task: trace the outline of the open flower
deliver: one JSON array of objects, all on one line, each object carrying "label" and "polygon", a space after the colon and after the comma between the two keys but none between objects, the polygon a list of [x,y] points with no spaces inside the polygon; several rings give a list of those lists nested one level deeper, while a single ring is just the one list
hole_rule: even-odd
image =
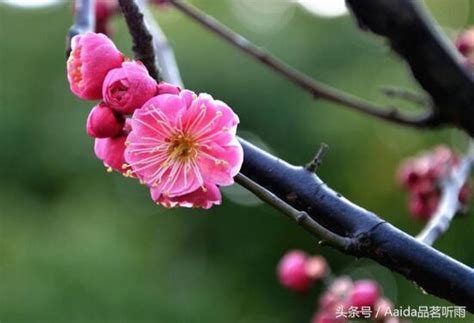
[{"label": "open flower", "polygon": [[158,95],[150,100],[134,113],[131,123],[132,130],[128,137],[125,158],[135,176],[150,187],[153,200],[166,207],[178,206],[208,208],[214,204],[219,204],[221,200],[218,186],[232,185],[234,177],[240,169],[243,159],[242,148],[235,135],[239,119],[223,101],[214,100],[210,95],[204,94],[197,96],[191,91],[183,90],[179,95],[169,94]]},{"label": "open flower", "polygon": [[115,110],[123,114],[131,114],[135,109],[139,108],[147,101],[157,94],[157,85],[155,80],[151,77],[143,64],[138,61],[125,61],[121,67],[110,71],[105,78],[102,90],[102,95],[106,103]]},{"label": "open flower", "polygon": [[67,75],[71,90],[75,94],[83,99],[94,100],[101,99],[102,95],[102,85],[106,75],[110,70],[121,66],[123,60],[123,56],[117,49],[111,40],[102,34],[89,32],[83,35],[77,35],[72,38],[72,50],[69,58],[67,62]]}]

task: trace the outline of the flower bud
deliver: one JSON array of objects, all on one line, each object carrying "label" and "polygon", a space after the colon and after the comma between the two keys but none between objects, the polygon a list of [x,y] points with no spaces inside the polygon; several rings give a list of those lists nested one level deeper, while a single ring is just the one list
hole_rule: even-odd
[{"label": "flower bud", "polygon": [[121,132],[120,134],[114,137],[106,138],[96,138],[94,147],[95,153],[98,158],[103,161],[104,165],[111,170],[115,170],[121,173],[126,173],[128,169],[124,157],[124,152],[126,147],[125,143],[127,138],[127,134],[125,132]]},{"label": "flower bud", "polygon": [[473,52],[474,48],[474,28],[471,28],[466,30],[459,34],[455,42],[456,47],[463,56],[468,57]]},{"label": "flower bud", "polygon": [[311,283],[311,279],[306,272],[306,261],[307,257],[305,253],[299,250],[295,250],[287,253],[280,261],[277,268],[277,273],[280,283],[287,288],[292,290],[301,292],[306,290],[310,287]]},{"label": "flower bud", "polygon": [[89,136],[96,138],[103,138],[112,137],[118,134],[122,130],[125,121],[123,117],[119,115],[113,110],[104,103],[100,103],[93,108],[90,113],[87,120],[87,132]]},{"label": "flower bud", "polygon": [[103,84],[102,93],[104,100],[111,108],[123,114],[131,114],[135,109],[139,108],[156,94],[157,90],[157,85],[155,80],[151,77],[143,64],[138,61],[129,61],[123,63],[121,67],[111,70],[107,75]]},{"label": "flower bud", "polygon": [[89,32],[83,35],[75,35],[72,40],[72,50],[69,58],[67,62],[67,75],[71,90],[74,94],[83,99],[94,100],[101,99],[102,95],[102,87],[106,74],[111,70],[120,66],[123,60],[123,56],[117,49],[111,40],[102,34]]},{"label": "flower bud", "polygon": [[380,295],[378,284],[373,281],[369,280],[361,280],[354,283],[354,287],[350,294],[350,305],[356,307],[360,308],[363,306],[373,306],[378,299]]},{"label": "flower bud", "polygon": [[323,256],[313,256],[309,258],[306,261],[305,267],[306,273],[310,278],[314,280],[318,280],[324,278],[326,274],[327,268],[327,263]]}]

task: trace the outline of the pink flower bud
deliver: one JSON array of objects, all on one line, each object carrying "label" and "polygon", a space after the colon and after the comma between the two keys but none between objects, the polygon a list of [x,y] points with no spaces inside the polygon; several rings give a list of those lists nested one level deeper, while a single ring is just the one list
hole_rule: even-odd
[{"label": "pink flower bud", "polygon": [[342,276],[333,281],[328,291],[329,292],[335,294],[338,298],[342,299],[346,298],[353,288],[353,283],[351,279],[346,276]]},{"label": "pink flower bud", "polygon": [[83,35],[76,35],[72,40],[72,50],[69,58],[67,62],[67,74],[70,85],[71,91],[79,97],[83,99],[94,100],[102,98],[102,85],[106,75],[109,71],[120,66],[123,60],[123,56],[117,49],[111,40],[104,35],[89,32]]},{"label": "pink flower bud", "polygon": [[418,181],[420,177],[416,171],[415,171],[412,160],[408,160],[402,163],[397,172],[397,180],[401,186],[405,187],[405,188],[409,189],[415,185]]},{"label": "pink flower bud", "polygon": [[127,61],[122,64],[122,67],[111,70],[107,75],[104,82],[102,90],[104,101],[113,109],[123,114],[131,114],[135,109],[139,108],[156,94],[157,88],[156,81],[151,77],[143,64],[138,61]]},{"label": "pink flower bud", "polygon": [[307,275],[305,266],[307,257],[305,253],[299,250],[295,250],[287,253],[280,261],[277,268],[277,273],[280,283],[287,288],[292,290],[301,292],[307,290],[311,284],[311,278]]},{"label": "pink flower bud", "polygon": [[322,279],[326,275],[327,267],[327,263],[323,256],[314,256],[309,258],[308,258],[306,262],[305,269],[307,274],[311,279],[316,280]]},{"label": "pink flower bud", "polygon": [[431,215],[423,199],[417,195],[415,194],[416,195],[411,195],[409,201],[409,210],[411,215],[416,218],[420,219],[425,220],[429,219]]},{"label": "pink flower bud", "polygon": [[464,63],[467,68],[474,68],[474,29],[470,28],[461,33],[457,38],[455,44],[461,54],[465,57],[465,61]]},{"label": "pink flower bud", "polygon": [[355,282],[354,287],[351,292],[350,297],[350,305],[354,306],[359,308],[363,306],[373,306],[378,299],[380,294],[378,285],[374,281],[368,280],[362,280]]},{"label": "pink flower bud", "polygon": [[87,120],[87,132],[89,136],[96,138],[103,138],[112,137],[118,134],[122,129],[124,125],[125,120],[122,116],[118,114],[104,103],[100,103],[93,108],[90,113]]},{"label": "pink flower bud", "polygon": [[120,134],[114,137],[106,138],[96,138],[94,150],[97,157],[104,162],[104,166],[108,167],[108,170],[111,171],[112,169],[125,174],[128,170],[124,157],[124,152],[126,147],[125,143],[127,138],[127,134],[125,132],[121,132]]},{"label": "pink flower bud", "polygon": [[470,55],[474,49],[474,29],[472,28],[471,28],[466,30],[459,34],[455,42],[455,44],[460,53],[466,57]]}]

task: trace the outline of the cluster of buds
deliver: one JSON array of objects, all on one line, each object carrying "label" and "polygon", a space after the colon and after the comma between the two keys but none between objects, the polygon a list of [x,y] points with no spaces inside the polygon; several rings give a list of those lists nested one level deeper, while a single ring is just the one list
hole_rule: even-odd
[{"label": "cluster of buds", "polygon": [[374,280],[364,280],[352,281],[348,276],[342,276],[335,279],[320,297],[318,302],[319,308],[313,317],[311,323],[344,323],[354,319],[378,322],[391,323],[397,323],[399,320],[391,315],[393,307],[392,302],[382,295],[380,286]]},{"label": "cluster of buds", "polygon": [[[446,146],[437,146],[432,151],[423,153],[405,161],[401,165],[398,171],[397,176],[398,182],[409,192],[409,209],[413,217],[426,221],[434,214],[439,204],[442,191],[443,180],[447,178],[459,163],[459,156]],[[461,204],[466,205],[470,196],[470,191],[469,182],[466,182],[459,193],[459,200]]]},{"label": "cluster of buds", "polygon": [[141,62],[126,58],[106,35],[93,33],[75,36],[72,40],[72,50],[67,63],[67,73],[71,91],[81,99],[101,101],[92,109],[87,120],[87,133],[95,139],[95,154],[110,171],[115,170],[128,177],[137,178],[150,188],[152,199],[157,203],[166,207],[180,206],[209,208],[213,205],[222,202],[219,187],[233,184],[233,179],[240,169],[244,158],[242,148],[236,137],[236,130],[239,119],[229,106],[207,94],[199,94],[162,82],[155,82]]},{"label": "cluster of buds", "polygon": [[320,297],[318,303],[318,311],[314,314],[311,323],[343,323],[347,322],[351,319],[369,319],[377,322],[394,323],[399,321],[390,315],[392,313],[393,305],[389,300],[382,295],[380,286],[374,280],[361,280],[353,282],[349,277],[344,276],[334,279],[330,277],[330,271],[326,260],[321,255],[310,255],[300,250],[290,250],[281,259],[277,267],[277,276],[281,285],[290,290],[298,292],[307,292],[316,281],[322,281],[326,284],[328,280],[332,280],[328,287]]}]

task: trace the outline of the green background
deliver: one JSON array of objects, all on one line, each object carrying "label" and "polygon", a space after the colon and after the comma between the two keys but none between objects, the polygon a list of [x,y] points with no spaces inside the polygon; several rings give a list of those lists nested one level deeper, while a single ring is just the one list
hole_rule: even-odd
[{"label": "green background", "polygon": [[[275,279],[275,266],[282,254],[293,247],[326,256],[335,275],[348,274],[355,278],[376,278],[397,306],[448,305],[445,301],[426,295],[412,283],[368,260],[356,260],[328,248],[319,247],[316,240],[269,206],[258,204],[251,196],[237,188],[229,189],[222,205],[209,211],[181,209],[167,210],[153,204],[145,188],[117,174],[108,174],[93,153],[93,140],[85,134],[85,120],[93,102],[81,101],[70,93],[65,75],[64,36],[72,22],[70,2],[54,7],[37,10],[23,10],[0,4],[0,291],[0,322],[217,322],[308,322],[316,308],[317,297],[324,288],[320,282],[306,295],[296,295],[282,288]],[[240,134],[266,147],[275,154],[295,164],[306,164],[322,141],[331,147],[319,174],[328,184],[353,201],[371,210],[410,234],[416,234],[423,225],[409,217],[405,195],[394,181],[395,170],[402,159],[442,142],[462,150],[467,139],[457,130],[419,131],[385,123],[323,101],[315,101],[306,93],[209,33],[174,10],[153,10],[173,45],[185,84],[197,92],[208,92],[230,104],[241,118]],[[395,85],[417,89],[404,65],[379,38],[359,31],[350,16],[328,19],[316,17],[290,1],[204,0],[192,2],[298,69],[317,79],[372,101],[390,103],[379,91],[382,85]],[[433,0],[427,2],[446,33],[451,36],[474,21],[474,1]],[[454,222],[448,234],[436,243],[437,248],[464,263],[474,265],[472,245],[473,218],[469,216]],[[121,18],[113,20],[116,31],[114,39],[121,50],[130,55],[130,39]],[[273,13],[279,5],[287,8],[281,13]]]}]

